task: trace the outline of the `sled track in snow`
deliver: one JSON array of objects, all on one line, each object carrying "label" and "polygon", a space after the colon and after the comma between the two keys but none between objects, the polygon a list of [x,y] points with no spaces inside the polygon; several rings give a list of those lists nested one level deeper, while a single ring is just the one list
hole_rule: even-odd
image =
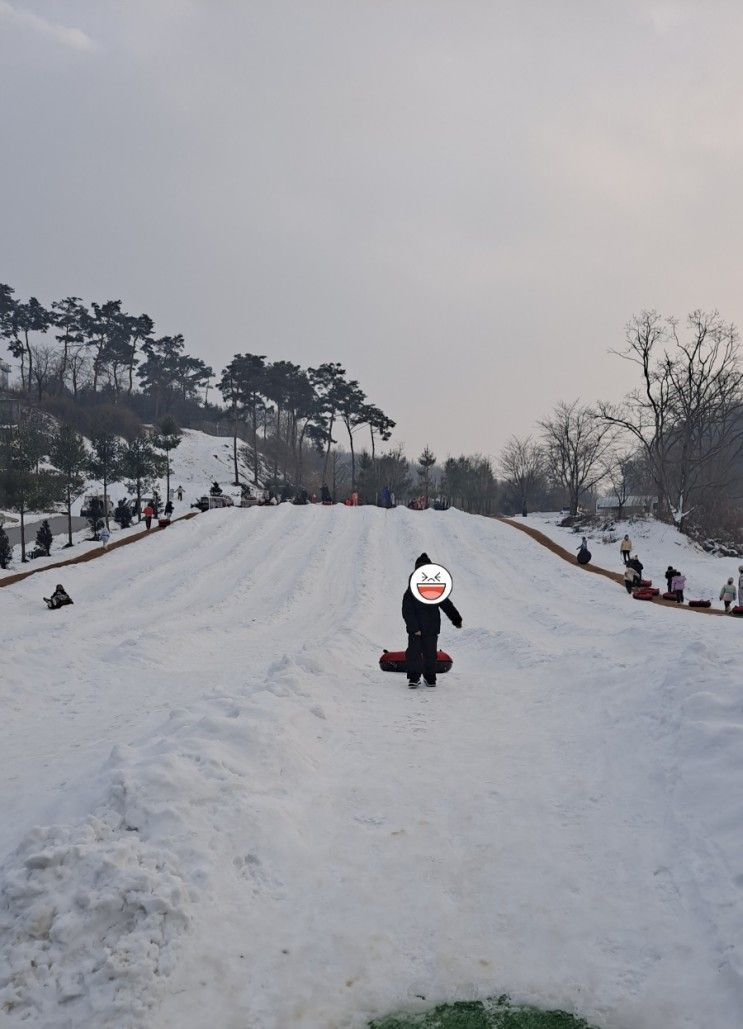
[{"label": "sled track in snow", "polygon": [[[608,578],[624,588],[624,577],[619,573],[593,565],[578,565],[573,553],[565,549],[539,530],[523,524],[509,518],[501,517],[499,520],[528,535],[538,543],[579,570],[585,571]],[[712,608],[698,608],[663,599],[661,595],[643,603],[652,603],[669,608],[717,616],[725,616],[729,617],[725,611]]]},{"label": "sled track in snow", "polygon": [[[0,580],[0,588],[17,583],[33,575],[56,569],[87,562],[100,557],[107,553],[141,540],[158,532],[163,531],[165,527],[159,526],[149,531],[144,531],[114,542],[105,548],[103,546],[68,559],[41,567],[17,573]],[[194,518],[197,512],[193,511],[181,516],[171,522],[171,527],[178,522]]]}]

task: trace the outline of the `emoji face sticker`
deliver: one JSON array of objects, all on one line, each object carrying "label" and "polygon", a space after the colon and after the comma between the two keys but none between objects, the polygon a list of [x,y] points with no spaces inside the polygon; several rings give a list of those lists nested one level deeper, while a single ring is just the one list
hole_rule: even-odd
[{"label": "emoji face sticker", "polygon": [[453,584],[451,574],[442,566],[434,563],[423,565],[415,570],[410,577],[409,582],[410,589],[415,599],[427,604],[435,605],[440,603],[448,597],[452,589]]}]

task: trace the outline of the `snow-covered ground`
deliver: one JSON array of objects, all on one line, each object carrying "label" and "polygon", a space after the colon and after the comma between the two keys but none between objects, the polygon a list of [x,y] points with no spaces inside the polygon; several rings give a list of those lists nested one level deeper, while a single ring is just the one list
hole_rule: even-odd
[{"label": "snow-covered ground", "polygon": [[[505,524],[460,513],[286,506],[214,511],[64,573],[75,606],[49,613],[39,599],[58,578],[45,573],[0,591],[3,650],[0,739],[3,803],[0,824],[0,1020],[3,1026],[288,1029],[354,1029],[375,1015],[449,998],[499,994],[579,1012],[603,1029],[739,1029],[743,1007],[743,689],[740,621],[692,617],[631,602],[605,579],[583,574]],[[380,649],[404,644],[399,602],[414,559],[423,549],[450,569],[465,628],[457,632],[445,621],[441,643],[454,654],[455,666],[435,690],[408,691],[404,677],[378,671]]]},{"label": "snow-covered ground", "polygon": [[[225,495],[231,496],[236,504],[240,504],[241,494],[240,488],[234,486],[234,469],[231,439],[212,436],[195,430],[183,429],[179,446],[171,452],[171,488],[175,517],[187,512],[201,496],[208,494],[214,480],[219,483]],[[44,563],[62,560],[82,552],[76,545],[74,552],[64,548],[68,538],[65,531],[56,533],[50,559],[38,559]],[[0,580],[21,570],[41,567],[39,563],[21,564],[21,544],[13,548],[12,566],[6,571],[0,570]],[[102,482],[91,480],[72,506],[72,515],[79,516],[86,494],[103,494]],[[112,482],[108,487],[109,496],[114,504],[122,497],[132,499],[124,483]],[[246,466],[241,443],[238,448],[238,465],[242,481],[252,484],[252,469]],[[5,522],[6,527],[16,527],[19,523],[17,514],[0,510],[0,525]],[[25,518],[28,525],[53,516],[54,512],[29,512]],[[90,536],[89,530],[85,529],[72,534],[75,544],[80,544]],[[33,550],[37,525],[27,531],[27,551]],[[111,518],[110,525],[113,540],[121,538],[119,526]],[[165,500],[166,482],[164,477],[156,483],[161,499]],[[176,492],[180,486],[184,489],[183,501],[178,501]],[[83,549],[90,549],[96,544],[88,544]]]},{"label": "snow-covered ground", "polygon": [[[626,532],[633,543],[633,552],[639,556],[644,568],[643,575],[664,591],[666,587],[664,573],[669,564],[679,569],[687,578],[686,599],[711,599],[715,607],[723,608],[718,596],[723,585],[731,575],[737,587],[741,559],[712,556],[671,525],[650,519],[616,522],[611,534],[598,529],[587,533],[593,564],[619,572],[623,571],[623,561],[618,547]],[[530,515],[525,519],[513,519],[537,529],[568,550],[577,552],[583,532],[577,534],[570,528],[563,528],[558,524],[563,516],[557,513],[539,513]],[[613,542],[603,542],[610,535]]]}]

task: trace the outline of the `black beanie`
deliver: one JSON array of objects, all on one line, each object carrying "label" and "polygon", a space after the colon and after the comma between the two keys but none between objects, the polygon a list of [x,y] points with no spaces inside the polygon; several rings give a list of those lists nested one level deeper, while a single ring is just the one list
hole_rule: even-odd
[{"label": "black beanie", "polygon": [[416,569],[424,565],[432,563],[430,559],[427,554],[424,552],[416,559],[415,566]]}]

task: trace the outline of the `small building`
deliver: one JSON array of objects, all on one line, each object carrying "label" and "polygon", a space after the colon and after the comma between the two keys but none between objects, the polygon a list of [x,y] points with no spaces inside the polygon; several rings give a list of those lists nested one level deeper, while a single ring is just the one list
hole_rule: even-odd
[{"label": "small building", "polygon": [[653,517],[657,514],[658,498],[650,495],[628,495],[621,504],[617,495],[598,499],[596,503],[596,515],[608,519],[618,519],[621,511],[621,518],[640,517]]},{"label": "small building", "polygon": [[11,370],[10,365],[5,362],[4,360],[0,359],[0,389],[8,390],[9,386],[9,379]]}]

